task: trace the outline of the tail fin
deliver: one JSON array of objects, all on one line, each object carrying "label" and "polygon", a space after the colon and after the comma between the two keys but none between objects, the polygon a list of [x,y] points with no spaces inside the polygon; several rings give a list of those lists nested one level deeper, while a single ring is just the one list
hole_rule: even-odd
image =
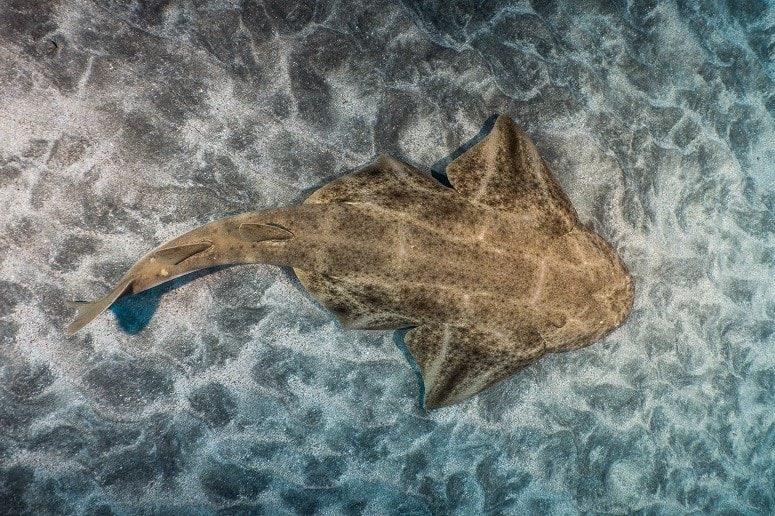
[{"label": "tail fin", "polygon": [[90,302],[66,302],[69,307],[77,309],[77,317],[67,328],[68,335],[73,335],[112,305],[120,296],[126,292],[131,285],[134,277],[124,278],[109,294],[97,300]]}]

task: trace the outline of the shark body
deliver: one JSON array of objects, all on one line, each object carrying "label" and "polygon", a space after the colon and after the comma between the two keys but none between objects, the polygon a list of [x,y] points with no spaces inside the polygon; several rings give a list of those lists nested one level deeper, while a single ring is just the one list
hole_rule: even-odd
[{"label": "shark body", "polygon": [[411,166],[386,156],[317,190],[302,205],[242,214],[212,222],[166,243],[145,255],[126,273],[112,292],[92,303],[78,304],[79,314],[67,331],[77,332],[126,292],[137,293],[193,271],[224,264],[261,263],[292,267],[306,289],[337,316],[345,327],[363,329],[394,329],[412,327],[404,338],[423,375],[425,407],[434,408],[462,401],[510,375],[546,353],[571,350],[591,344],[624,322],[632,307],[634,286],[626,267],[610,245],[583,224],[528,136],[508,117],[500,115],[488,136],[447,165],[450,188]]}]

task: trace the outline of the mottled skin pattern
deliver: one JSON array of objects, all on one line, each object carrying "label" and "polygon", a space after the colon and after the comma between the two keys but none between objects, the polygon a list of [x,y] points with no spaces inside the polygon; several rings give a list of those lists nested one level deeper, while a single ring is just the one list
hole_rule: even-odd
[{"label": "mottled skin pattern", "polygon": [[568,351],[590,344],[623,323],[633,304],[633,283],[622,261],[602,238],[579,222],[576,213],[528,137],[507,116],[500,116],[489,135],[450,164],[447,170],[452,189],[396,159],[385,157],[314,192],[302,206],[248,213],[209,223],[159,247],[138,261],[110,294],[97,301],[79,306],[79,316],[68,330],[75,333],[126,291],[139,292],[191,271],[223,264],[258,262],[293,267],[304,286],[349,328],[376,329],[414,327],[406,336],[406,343],[421,369],[425,385],[425,407],[432,408],[464,400],[548,352]]}]

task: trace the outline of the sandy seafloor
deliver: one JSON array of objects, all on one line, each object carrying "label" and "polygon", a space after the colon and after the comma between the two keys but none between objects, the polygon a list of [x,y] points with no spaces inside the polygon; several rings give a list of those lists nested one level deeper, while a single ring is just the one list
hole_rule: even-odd
[{"label": "sandy seafloor", "polygon": [[[775,45],[775,5],[762,1],[419,1],[387,2],[197,1],[0,1],[0,513],[157,514],[464,514],[687,513],[762,514],[775,512]],[[72,339],[62,331],[74,314],[64,301],[103,295],[140,255],[173,236],[225,215],[297,203],[317,187],[387,152],[427,170],[473,136],[493,113],[509,114],[530,133],[585,221],[615,245],[638,282],[634,310],[626,325],[589,349],[546,357],[471,401],[429,413],[420,408],[418,376],[389,331],[347,331],[303,290],[291,271],[257,265],[229,268],[126,299]]]}]

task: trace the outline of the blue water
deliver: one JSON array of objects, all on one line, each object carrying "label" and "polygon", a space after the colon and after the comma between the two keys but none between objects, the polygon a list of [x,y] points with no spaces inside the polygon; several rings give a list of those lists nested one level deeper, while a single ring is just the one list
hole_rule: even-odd
[{"label": "blue water", "polygon": [[[762,1],[488,1],[352,3],[129,1],[24,2],[0,0],[0,287],[0,513],[155,514],[571,514],[597,512],[772,514],[775,505],[775,5]],[[230,267],[123,301],[73,339],[62,332],[72,314],[63,301],[105,293],[136,258],[166,239],[224,215],[296,203],[317,187],[387,152],[440,175],[451,153],[475,136],[494,113],[508,113],[531,135],[583,219],[614,244],[637,280],[634,311],[623,327],[590,348],[545,358],[466,403],[428,413],[420,408],[418,376],[392,332],[347,331],[308,296],[290,271],[262,266]]]}]

